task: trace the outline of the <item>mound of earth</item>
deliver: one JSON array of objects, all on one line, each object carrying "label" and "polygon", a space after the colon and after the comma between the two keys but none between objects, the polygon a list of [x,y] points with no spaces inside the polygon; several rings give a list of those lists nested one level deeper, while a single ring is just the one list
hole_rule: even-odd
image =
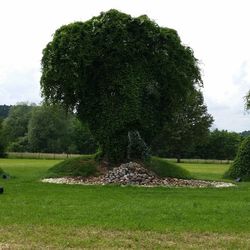
[{"label": "mound of earth", "polygon": [[68,184],[96,185],[116,184],[123,185],[132,185],[152,187],[155,186],[163,186],[172,187],[170,186],[179,187],[231,187],[236,185],[229,183],[212,181],[196,180],[189,180],[173,178],[160,178],[150,171],[139,164],[134,162],[122,164],[118,167],[114,168],[106,173],[97,177],[71,177],[53,178],[43,179],[42,181],[47,183]]}]

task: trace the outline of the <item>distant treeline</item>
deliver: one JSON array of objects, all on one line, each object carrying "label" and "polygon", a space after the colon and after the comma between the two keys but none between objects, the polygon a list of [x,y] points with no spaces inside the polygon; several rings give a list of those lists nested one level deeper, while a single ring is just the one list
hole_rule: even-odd
[{"label": "distant treeline", "polygon": [[[196,145],[188,150],[184,150],[182,153],[182,158],[193,159],[208,159],[229,160],[233,160],[235,157],[239,146],[242,141],[245,137],[250,135],[250,131],[245,131],[241,133],[231,132],[224,130],[220,130],[216,129],[209,132],[209,133],[205,140],[201,143]],[[160,156],[169,158],[176,157],[176,153],[171,150],[171,147],[167,148],[168,147],[159,149],[154,153]]]},{"label": "distant treeline", "polygon": [[[95,153],[98,147],[87,125],[79,121],[74,113],[66,113],[62,107],[56,106],[39,106],[22,103],[14,106],[0,105],[0,117],[2,117],[0,125],[0,155],[3,148],[10,152],[29,152],[52,153],[81,154],[86,154]],[[250,131],[246,131],[239,133],[216,129],[208,132],[206,136],[204,135],[202,140],[197,140],[191,143],[192,138],[199,136],[199,130],[195,135],[193,129],[185,130],[187,126],[180,126],[167,127],[165,132],[161,132],[153,142],[151,149],[152,154],[169,158],[181,158],[231,160],[235,157],[238,147],[243,138],[250,135]]]},{"label": "distant treeline", "polygon": [[13,152],[30,152],[53,153],[86,154],[95,153],[97,149],[97,145],[94,140],[86,124],[82,124],[73,113],[66,113],[62,107],[56,106],[48,106],[44,105],[42,106],[30,105],[26,103],[21,103],[12,107],[8,106],[4,106],[4,110],[8,109],[5,107],[10,107],[7,117],[1,121],[0,136],[0,147],[5,148],[6,151]]}]

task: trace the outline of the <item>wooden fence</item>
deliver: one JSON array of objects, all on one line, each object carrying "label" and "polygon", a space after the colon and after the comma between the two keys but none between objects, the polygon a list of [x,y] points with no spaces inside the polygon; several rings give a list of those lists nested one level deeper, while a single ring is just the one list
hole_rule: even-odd
[{"label": "wooden fence", "polygon": [[68,154],[62,153],[64,154],[50,153],[39,153],[21,152],[8,152],[8,158],[16,158],[33,159],[64,159],[77,157],[82,156],[79,154]]},{"label": "wooden fence", "polygon": [[[226,160],[210,159],[181,159],[181,163],[199,163],[216,164],[230,164],[234,161],[230,160]],[[177,160],[173,158],[169,159],[171,158],[166,158],[166,160],[177,163]]]},{"label": "wooden fence", "polygon": [[[45,153],[39,153],[21,152],[8,152],[8,157],[11,158],[16,158],[35,159],[64,159],[78,157],[82,155],[78,154],[69,154]],[[181,159],[181,163],[194,163],[221,164],[229,164],[233,162],[232,160],[225,160],[207,159]],[[176,159],[170,158],[172,159],[167,158],[165,159],[172,162],[176,162]]]}]

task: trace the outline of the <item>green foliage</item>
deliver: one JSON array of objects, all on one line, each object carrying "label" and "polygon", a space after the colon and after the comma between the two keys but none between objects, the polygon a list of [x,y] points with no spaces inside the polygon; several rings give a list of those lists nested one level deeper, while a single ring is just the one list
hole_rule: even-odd
[{"label": "green foliage", "polygon": [[[96,152],[97,146],[96,142],[91,134],[87,125],[80,122],[73,113],[66,114],[65,110],[61,107],[57,105],[51,106],[46,105],[40,106],[33,106],[26,103],[20,103],[12,107],[9,115],[3,122],[3,129],[0,128],[0,152],[2,152],[6,149],[11,152],[41,152],[64,153],[91,154]],[[1,157],[6,155],[0,153]]]},{"label": "green foliage", "polygon": [[188,179],[192,177],[191,176],[189,172],[180,166],[177,165],[160,158],[156,157],[152,157],[146,164],[147,168],[149,169],[161,177],[172,177],[184,179]]},{"label": "green foliage", "polygon": [[57,106],[50,106],[44,105],[40,107],[37,107],[33,110],[31,118],[29,122],[28,137],[29,142],[31,151],[36,152],[51,152],[55,153],[60,152],[67,152],[67,145],[69,144],[68,137],[68,130],[69,118],[66,113],[61,107]]},{"label": "green foliage", "polygon": [[28,142],[28,137],[26,134],[25,136],[17,138],[16,139],[15,141],[8,144],[8,151],[13,152],[29,152],[30,150],[30,148]]},{"label": "green foliage", "polygon": [[240,135],[240,134],[234,132],[230,132],[226,130],[221,130],[215,129],[214,131],[210,132],[210,134],[208,138],[205,143],[197,148],[196,154],[200,156],[200,158],[209,159],[226,159],[233,160],[236,155],[237,151],[242,139]]},{"label": "green foliage", "polygon": [[97,147],[95,142],[87,126],[79,122],[72,113],[66,113],[64,109],[57,105],[43,105],[42,107],[37,107],[33,110],[31,118],[29,122],[28,135],[29,144],[31,151],[35,152],[72,153],[83,153],[87,154],[91,153],[95,153]]},{"label": "green foliage", "polygon": [[74,158],[66,160],[57,164],[53,167],[48,170],[48,176],[51,177],[73,176],[81,176],[85,177],[92,176],[97,174],[97,164],[93,156],[84,156],[82,157]]},{"label": "green foliage", "polygon": [[[173,113],[181,104],[179,100],[185,100],[188,92],[194,89],[195,85],[200,84],[201,80],[200,72],[195,58],[191,49],[183,45],[176,31],[160,27],[146,16],[135,18],[115,10],[111,10],[84,22],[77,22],[63,26],[55,32],[53,39],[43,51],[41,86],[43,95],[48,102],[63,104],[66,108],[77,111],[81,121],[87,122],[92,133],[101,146],[103,157],[113,162],[126,161],[128,154],[127,150],[129,142],[128,131],[137,131],[142,139],[149,145],[154,137]],[[141,157],[140,153],[137,158]]]},{"label": "green foliage", "polygon": [[228,176],[232,178],[236,178],[240,177],[245,180],[250,180],[250,137],[246,137],[241,144],[238,150],[236,157],[229,170],[226,174],[225,176]]},{"label": "green foliage", "polygon": [[72,118],[69,125],[69,140],[68,153],[87,154],[92,154],[96,153],[98,147],[96,142],[89,129],[87,124],[85,123],[80,122],[77,118],[73,117]]},{"label": "green foliage", "polygon": [[[200,133],[201,137],[196,139],[196,136],[200,136],[198,132],[195,137],[195,135],[192,131],[187,131],[187,134],[183,137],[186,144],[182,145],[184,150],[179,149],[182,154],[182,158],[189,159],[208,159],[227,160],[231,160],[235,158],[238,148],[241,142],[243,137],[239,133],[222,130],[215,129],[207,134]],[[162,157],[172,158],[178,155],[174,152],[178,152],[177,150],[175,151],[172,149],[174,148],[178,149],[178,146],[181,146],[183,142],[181,140],[180,145],[170,144],[170,140],[175,139],[175,134],[170,134],[170,138],[163,136],[165,134],[161,134],[157,137],[157,141],[155,141],[156,145],[153,145],[153,153]],[[176,134],[176,139],[182,138]],[[194,137],[190,137],[190,142],[188,139],[192,134]],[[206,130],[202,131],[206,133]]]},{"label": "green foliage", "polygon": [[12,106],[9,112],[9,116],[4,120],[3,125],[2,135],[5,142],[5,144],[11,145],[13,142],[13,148],[17,148],[21,151],[26,151],[27,149],[27,145],[22,144],[25,140],[27,141],[25,137],[27,136],[28,130],[28,125],[31,115],[32,110],[34,106],[33,105],[29,105],[26,103],[19,103],[18,105]]},{"label": "green foliage", "polygon": [[1,141],[0,143],[0,158],[4,158],[8,156],[7,155],[5,152],[5,148],[3,144],[2,143]]},{"label": "green foliage", "polygon": [[205,142],[207,138],[209,133],[209,128],[212,124],[213,120],[212,116],[208,114],[206,105],[204,103],[202,92],[194,90],[189,93],[187,99],[180,108],[176,110],[171,119],[168,123],[166,123],[162,131],[158,135],[155,139],[153,143],[153,149],[156,154],[160,154],[166,152],[172,157],[178,158],[178,160],[186,154],[194,149],[195,146],[199,145]]}]

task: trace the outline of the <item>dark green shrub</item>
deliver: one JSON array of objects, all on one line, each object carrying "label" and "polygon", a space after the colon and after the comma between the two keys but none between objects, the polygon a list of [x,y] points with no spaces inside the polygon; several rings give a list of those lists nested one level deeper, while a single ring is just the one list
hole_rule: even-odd
[{"label": "dark green shrub", "polygon": [[226,177],[237,178],[239,177],[243,179],[244,180],[250,179],[250,137],[246,137],[241,144],[238,150],[236,157],[234,161],[230,167],[229,171],[225,174]]}]

